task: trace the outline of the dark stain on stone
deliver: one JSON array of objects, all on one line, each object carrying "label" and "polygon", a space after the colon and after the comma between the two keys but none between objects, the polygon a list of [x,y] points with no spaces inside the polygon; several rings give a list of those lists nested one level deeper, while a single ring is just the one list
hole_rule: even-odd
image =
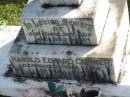
[{"label": "dark stain on stone", "polygon": [[26,76],[25,75],[24,71],[21,65],[19,65],[19,70],[21,75],[22,73],[22,76]]},{"label": "dark stain on stone", "polygon": [[16,38],[15,41],[15,43],[18,43],[21,39],[20,38]]},{"label": "dark stain on stone", "polygon": [[72,51],[66,51],[67,56],[68,55],[72,55]]},{"label": "dark stain on stone", "polygon": [[42,78],[38,69],[39,68],[35,68],[36,73],[37,77],[41,79]]},{"label": "dark stain on stone", "polygon": [[80,93],[80,97],[87,97],[86,94],[85,90],[83,88]]},{"label": "dark stain on stone", "polygon": [[24,51],[23,53],[24,55],[28,55],[29,54],[28,51]]},{"label": "dark stain on stone", "polygon": [[80,96],[81,97],[99,97],[100,95],[100,91],[96,90],[93,90],[85,91],[85,89],[81,89]]},{"label": "dark stain on stone", "polygon": [[0,95],[0,97],[12,97],[10,96],[6,96]]},{"label": "dark stain on stone", "polygon": [[[20,71],[12,65],[12,62],[8,67],[8,69],[4,74],[5,77],[9,77],[14,78],[14,81],[22,83],[26,81],[26,79],[19,76],[22,76],[19,74],[14,74],[13,69],[17,70],[15,71]],[[1,96],[0,95],[0,97],[1,97]],[[7,95],[7,97],[8,97],[8,96]]]},{"label": "dark stain on stone", "polygon": [[11,77],[9,76],[13,75],[13,68],[12,70],[11,65],[9,65],[8,68],[7,72],[4,73],[5,78],[6,77]]},{"label": "dark stain on stone", "polygon": [[109,77],[111,76],[111,72],[110,67],[106,67],[107,72]]},{"label": "dark stain on stone", "polygon": [[35,72],[31,70],[31,68],[27,70],[30,72],[30,77],[32,78],[36,76],[34,76]]},{"label": "dark stain on stone", "polygon": [[44,4],[40,7],[44,8],[48,9],[46,8],[58,7],[67,7],[76,8],[80,6],[75,4],[76,5],[71,4],[73,5],[67,5],[61,4],[57,5],[53,5],[45,3],[46,4]]},{"label": "dark stain on stone", "polygon": [[86,97],[99,97],[99,91],[94,90],[90,90],[86,92]]}]

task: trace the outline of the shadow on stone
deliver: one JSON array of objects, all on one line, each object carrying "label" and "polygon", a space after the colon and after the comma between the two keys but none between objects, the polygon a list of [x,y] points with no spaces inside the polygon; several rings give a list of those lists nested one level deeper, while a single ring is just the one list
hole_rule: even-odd
[{"label": "shadow on stone", "polygon": [[90,88],[89,90],[83,89],[82,89],[80,93],[80,97],[100,97],[101,96],[101,92],[99,88]]},{"label": "shadow on stone", "polygon": [[99,97],[99,91],[95,90],[90,90],[86,92],[86,97]]}]

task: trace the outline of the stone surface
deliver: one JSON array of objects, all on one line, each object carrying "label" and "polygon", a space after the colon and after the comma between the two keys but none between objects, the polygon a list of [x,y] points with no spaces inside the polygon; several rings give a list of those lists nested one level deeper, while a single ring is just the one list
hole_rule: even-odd
[{"label": "stone surface", "polygon": [[[43,81],[41,82],[36,81],[28,79],[28,78],[21,83],[14,81],[14,78],[12,77],[5,77],[4,74],[8,69],[9,65],[8,57],[8,53],[10,48],[13,43],[12,42],[15,38],[17,34],[19,31],[20,27],[16,26],[8,26],[4,27],[0,26],[0,95],[4,95],[14,97],[23,97],[22,94],[26,92],[22,92],[28,90],[29,92],[32,91],[33,93],[30,93],[30,96],[32,97],[31,94],[34,96],[33,91],[31,90],[36,90],[40,88],[38,87],[45,88],[47,87],[47,83]],[[126,65],[125,71],[126,73],[124,77],[123,78],[122,82],[117,86],[118,85],[104,84],[87,84],[79,86],[79,84],[77,85],[73,84],[69,84],[68,86],[73,88],[73,86],[75,90],[79,90],[81,87],[82,86],[87,88],[92,87],[97,87],[101,89],[101,93],[102,97],[130,97],[130,79],[129,74],[130,76],[130,69],[129,71],[130,65],[130,46],[130,31],[129,34],[126,49],[125,54],[122,65]],[[39,95],[39,92],[35,92],[35,94]],[[42,94],[44,93],[43,91]],[[41,91],[40,92],[41,94]]]},{"label": "stone surface", "polygon": [[43,5],[56,6],[58,5],[59,7],[59,5],[64,6],[68,5],[66,6],[70,5],[73,6],[71,5],[75,5],[79,6],[82,2],[82,0],[40,0],[40,3]]},{"label": "stone surface", "polygon": [[34,1],[29,2],[24,11],[21,17],[22,24],[25,34],[28,43],[32,43],[51,44],[57,44],[76,45],[96,45],[100,42],[104,26],[108,13],[109,8],[109,4],[108,0],[84,0],[81,6],[77,7],[64,7],[66,6],[60,7],[49,7],[45,6],[41,7],[40,2],[39,4],[38,0],[34,0]]},{"label": "stone surface", "polygon": [[113,83],[118,82],[119,75],[122,69],[121,67],[121,63],[125,46],[129,23],[128,16],[128,10],[126,4],[126,0],[117,0],[112,2],[111,3],[111,9],[109,13],[108,17],[103,34],[101,44],[98,46],[77,46],[45,45],[31,44],[27,44],[22,30],[21,30],[19,35],[16,40],[9,54],[12,65],[14,72],[17,76],[30,77],[37,78],[41,78],[45,80],[51,79],[52,80],[58,81],[61,79],[76,80],[82,82],[98,82],[102,83],[109,82]]}]

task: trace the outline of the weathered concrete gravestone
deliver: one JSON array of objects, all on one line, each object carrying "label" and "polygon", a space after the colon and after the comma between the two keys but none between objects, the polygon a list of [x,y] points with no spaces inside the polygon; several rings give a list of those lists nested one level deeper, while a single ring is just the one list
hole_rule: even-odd
[{"label": "weathered concrete gravestone", "polygon": [[[49,44],[57,44],[76,45],[95,45],[99,44],[107,16],[108,15],[109,5],[108,0],[83,0],[82,4],[79,6],[75,8],[74,6],[67,7],[65,6],[61,6],[49,7],[45,5],[44,4],[41,8],[41,4],[37,1],[39,0],[35,0],[34,2],[29,3],[27,7],[25,8],[24,13],[23,13],[21,18],[23,29],[24,29],[26,38],[28,43],[32,43]],[[69,0],[69,2],[67,0],[68,3],[76,1],[79,1],[77,0]],[[59,1],[63,1],[61,0],[57,0],[57,2]],[[51,0],[49,1],[56,2],[52,0]],[[40,0],[43,1],[47,1],[45,0]]]},{"label": "weathered concrete gravestone", "polygon": [[[111,1],[110,5],[110,9],[109,13],[108,12],[109,6],[108,8],[108,3],[100,8],[101,7],[95,7],[98,0],[85,0],[87,1],[91,1],[91,4],[83,3],[81,4],[87,4],[86,7],[91,5],[92,11],[91,9],[87,10],[81,10],[87,12],[83,15],[77,13],[79,8],[61,7],[57,7],[41,8],[39,3],[35,0],[28,4],[22,16],[22,22],[24,31],[21,30],[9,54],[14,74],[20,77],[39,78],[45,80],[50,80],[59,81],[60,79],[64,80],[76,80],[80,82],[97,82],[104,83],[108,82],[113,83],[117,83],[119,75],[121,68],[120,63],[121,63],[125,46],[129,23],[128,16],[127,4],[127,0],[119,0]],[[72,33],[76,33],[76,38],[73,42],[70,42],[70,38],[74,35],[68,34],[66,41],[68,42],[63,43],[63,35],[69,32],[65,29],[70,29]],[[87,36],[91,41],[91,43],[86,40],[80,41],[79,35],[77,34],[86,33],[82,35],[84,36],[88,33],[92,34]],[[70,46],[73,45],[91,45],[99,43],[100,38],[102,40],[98,46]],[[93,28],[88,30],[88,29],[80,27],[79,28],[80,22],[81,23],[87,24],[86,28],[87,27]],[[59,36],[55,36],[53,37],[58,38],[62,40],[54,41],[52,35],[55,34]],[[30,43],[35,43],[52,44],[50,45],[28,44],[27,41]],[[69,21],[74,22],[75,25],[69,25]],[[68,18],[62,19],[63,13],[66,13],[65,17]],[[93,12],[97,13],[94,19],[91,18],[94,16]],[[65,26],[62,24],[64,20],[67,21]],[[107,12],[103,16],[101,9],[105,11],[102,12]],[[54,23],[59,23],[57,24],[50,24],[52,19]],[[53,44],[68,44],[66,45],[51,45]],[[106,0],[99,0],[101,5],[101,1],[109,2]],[[94,10],[95,8],[99,8],[100,10]],[[62,28],[63,32],[58,30]],[[98,28],[97,32],[93,30]],[[79,25],[75,26],[78,22]],[[88,27],[88,25],[93,25],[91,26]],[[107,18],[107,13],[108,13],[108,17]],[[71,13],[75,13],[74,15]],[[107,19],[105,23],[106,17]],[[54,19],[51,18],[54,17]],[[104,26],[104,31],[103,29]],[[102,34],[102,39],[101,37]]]}]

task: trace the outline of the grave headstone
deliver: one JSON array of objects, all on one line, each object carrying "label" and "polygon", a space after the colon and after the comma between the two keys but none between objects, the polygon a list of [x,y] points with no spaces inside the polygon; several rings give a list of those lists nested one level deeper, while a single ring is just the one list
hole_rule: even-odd
[{"label": "grave headstone", "polygon": [[[97,46],[71,46],[74,45],[88,45],[85,40],[81,42],[79,36],[78,39],[73,45],[73,41],[70,45],[52,45],[53,44],[60,44],[58,43],[50,43],[49,37],[50,33],[50,28],[55,25],[48,24],[52,18],[52,16],[58,19],[61,23],[64,20],[69,22],[73,18],[67,19],[61,19],[58,13],[56,14],[52,12],[60,12],[62,15],[64,12],[68,12],[68,8],[70,11],[70,7],[66,7],[64,11],[61,7],[56,7],[57,10],[63,10],[61,11],[56,11],[55,8],[40,8],[40,4],[36,0],[29,3],[25,9],[22,17],[26,17],[27,18],[22,18],[23,26],[12,47],[9,54],[9,57],[14,74],[19,77],[33,78],[46,80],[46,81],[50,80],[54,81],[65,80],[75,80],[84,83],[90,82],[101,83],[117,83],[120,77],[119,78],[122,69],[120,64],[122,60],[126,42],[126,38],[129,26],[128,9],[127,4],[127,0],[119,0],[111,1],[110,6],[110,10],[107,17],[106,22],[101,23],[102,19],[104,22],[106,17],[101,14],[99,16],[99,13],[102,13],[102,8],[107,16],[107,12],[104,7],[100,6],[98,12],[98,16],[96,20],[89,19],[85,19],[85,15],[79,19],[75,17],[74,22],[79,20],[83,22],[87,21],[93,21],[93,25],[98,25],[97,28],[92,28],[96,30],[96,29],[101,30],[97,33],[95,32],[91,32],[91,37],[93,40],[97,40],[97,36],[100,36],[101,40],[100,44]],[[39,39],[44,38],[48,38],[48,43],[43,42],[43,44],[52,44],[50,45],[42,45],[36,44],[39,41],[35,39]],[[92,10],[95,9],[95,2],[90,4]],[[75,30],[80,33],[86,29],[80,28],[80,30]],[[72,29],[77,29],[77,26],[73,26]],[[48,26],[42,24],[46,21]],[[100,0],[100,4],[102,1],[107,2],[107,0]],[[40,35],[45,34],[47,35],[44,37]],[[34,44],[28,44],[27,42],[32,43],[36,43]],[[94,12],[89,9],[88,12]],[[43,19],[41,16],[47,16]],[[77,9],[74,9],[73,12],[77,11]],[[72,17],[77,15],[76,12]],[[44,30],[49,32],[41,32]],[[94,14],[90,14],[89,13],[90,17]],[[104,31],[99,28],[104,28]],[[72,14],[68,13],[70,17]],[[101,39],[101,34],[103,31],[102,37]],[[91,4],[94,4],[92,8]],[[36,16],[38,18],[32,18]],[[39,26],[40,23],[43,26]],[[109,3],[104,3],[107,5]],[[98,7],[96,6],[96,10]],[[34,9],[34,11],[30,10]],[[41,19],[40,21],[39,23],[39,19]],[[60,24],[56,24],[56,26],[58,25]],[[41,43],[41,39],[40,41],[39,43]],[[86,9],[82,10],[85,11]],[[60,39],[61,43],[62,44],[62,42]],[[58,33],[61,34],[61,32]],[[61,38],[61,36],[58,37]],[[53,22],[56,23],[58,22]],[[38,22],[38,27],[37,25]],[[86,33],[88,32],[83,32]],[[26,40],[27,37],[27,41]]]}]

